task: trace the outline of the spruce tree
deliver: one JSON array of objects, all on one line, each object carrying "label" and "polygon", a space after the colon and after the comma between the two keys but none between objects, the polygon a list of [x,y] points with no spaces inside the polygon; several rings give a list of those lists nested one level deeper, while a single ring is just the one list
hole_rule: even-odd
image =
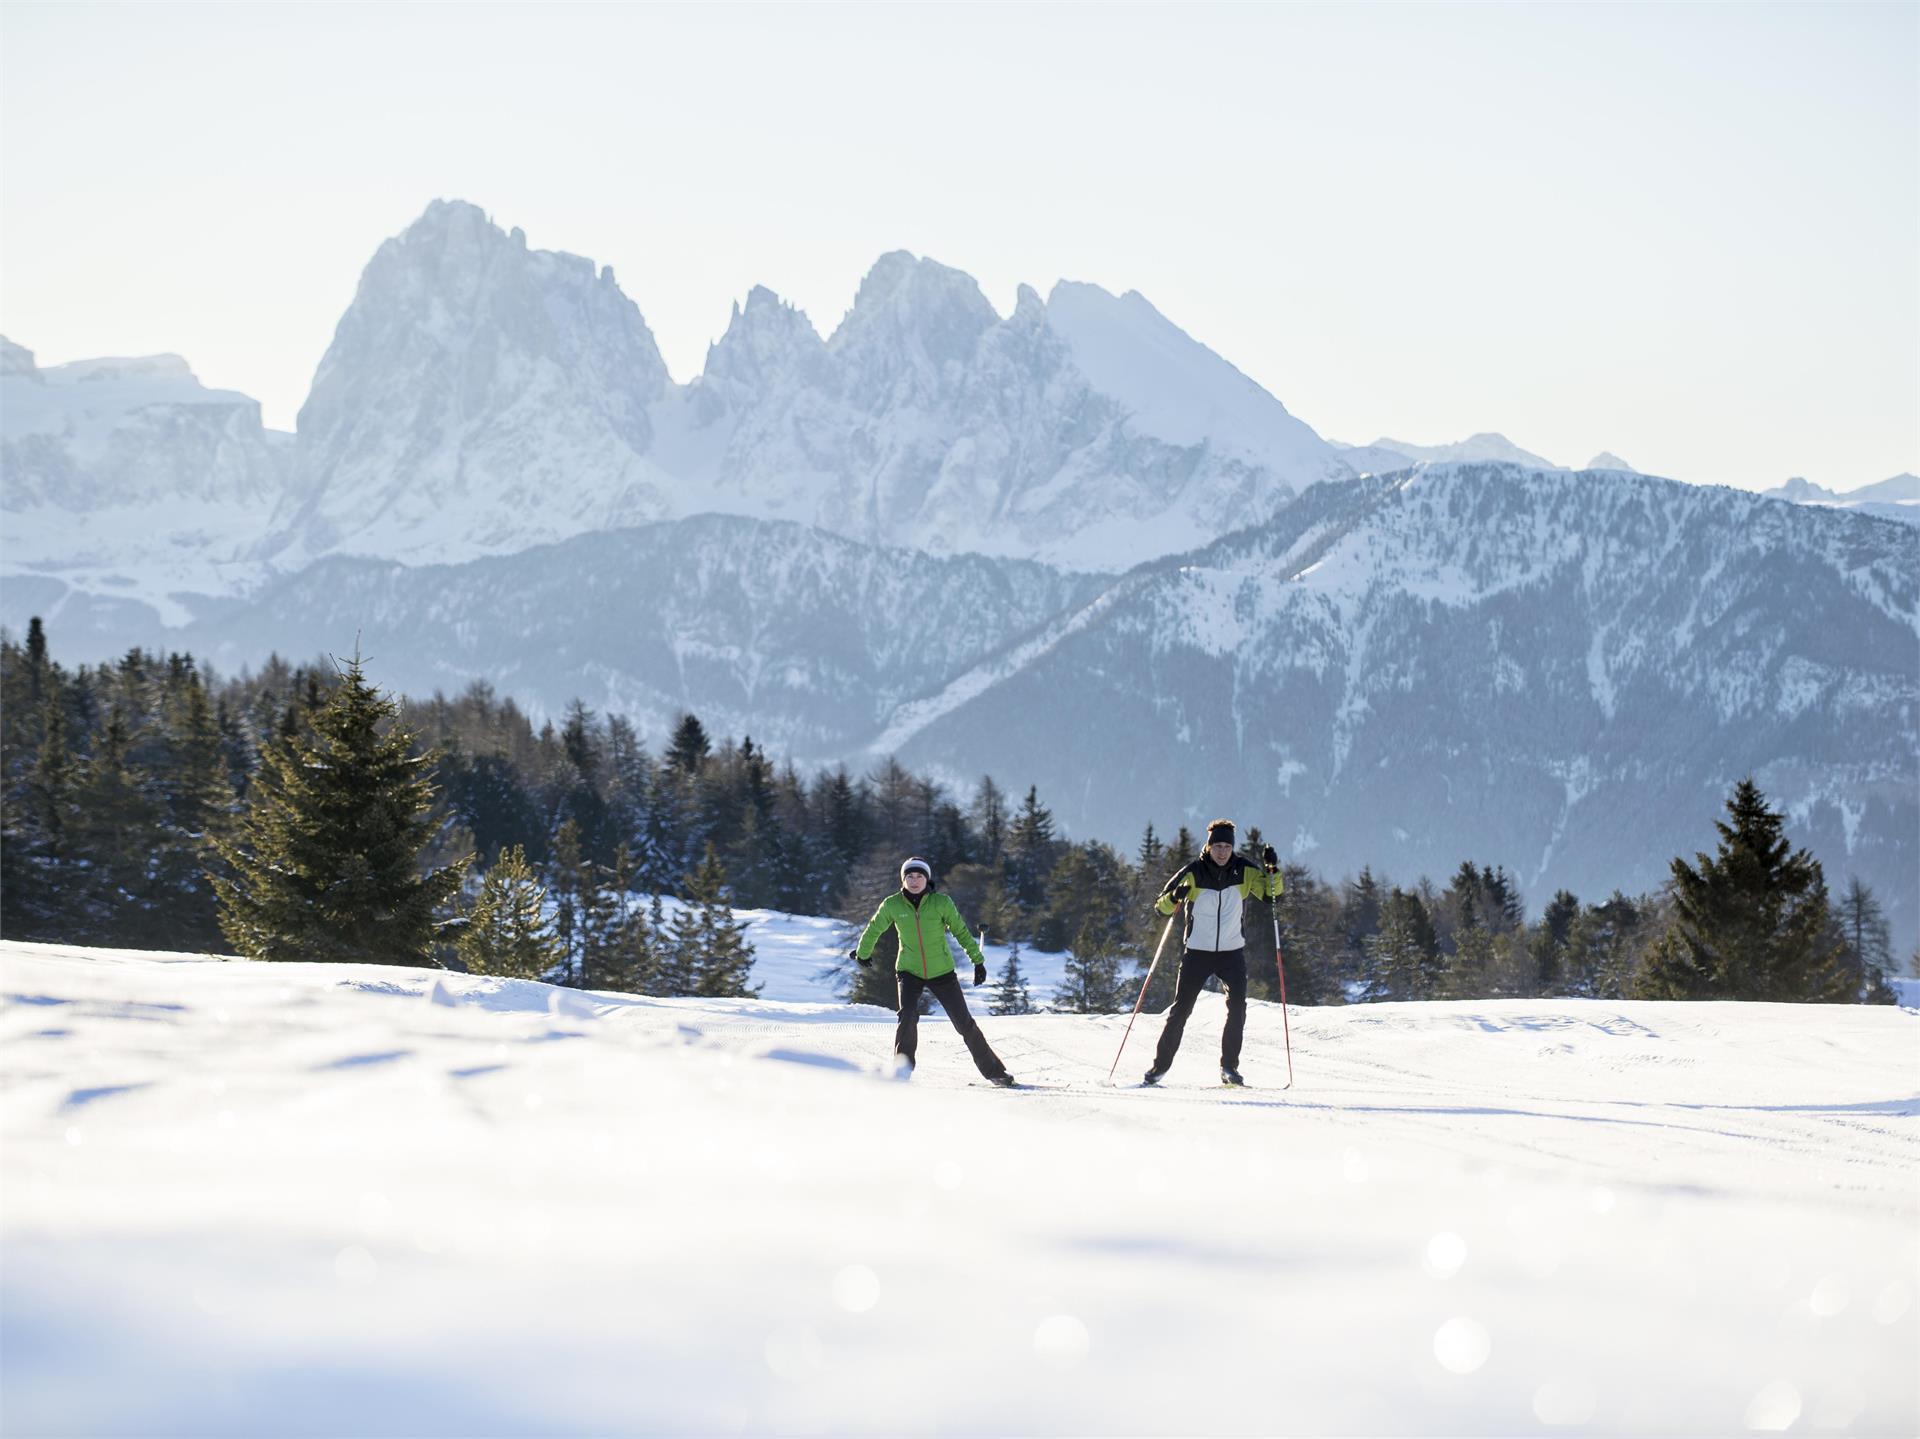
[{"label": "spruce tree", "polygon": [[1877,895],[1857,876],[1853,876],[1836,907],[1835,920],[1846,947],[1846,966],[1856,997],[1873,1002],[1892,1002],[1892,992],[1886,981],[1893,968],[1891,929]]},{"label": "spruce tree", "polygon": [[77,821],[73,847],[84,868],[73,898],[84,911],[88,936],[98,942],[145,947],[164,947],[167,937],[158,932],[160,893],[154,859],[164,810],[153,794],[149,776],[132,758],[132,737],[120,707],[116,705],[88,760],[81,767],[73,798]]},{"label": "spruce tree", "polygon": [[153,865],[163,932],[171,946],[195,950],[209,949],[219,943],[218,906],[207,871],[220,863],[214,841],[228,831],[237,805],[229,776],[225,743],[213,708],[197,675],[189,669],[168,700],[165,722],[168,760],[164,786],[166,818],[154,845]]},{"label": "spruce tree", "polygon": [[1636,985],[1636,996],[1650,998],[1775,1000],[1851,1000],[1841,944],[1831,929],[1828,895],[1821,866],[1806,849],[1794,850],[1785,837],[1783,816],[1771,810],[1751,776],[1739,781],[1727,802],[1727,819],[1715,823],[1721,839],[1716,854],[1697,853],[1695,865],[1676,857],[1671,864],[1675,917],[1673,942],[1662,947]]},{"label": "spruce tree", "polygon": [[1367,964],[1364,997],[1369,1000],[1423,1000],[1433,997],[1441,969],[1440,951],[1426,907],[1417,893],[1395,889],[1381,906],[1379,930],[1366,941]]},{"label": "spruce tree", "polygon": [[694,993],[708,997],[756,997],[760,988],[749,982],[755,951],[746,936],[747,925],[734,919],[726,895],[726,875],[713,844],[708,845],[700,868],[686,878],[686,901],[677,920],[676,941],[694,955]]},{"label": "spruce tree", "polygon": [[995,984],[988,1012],[995,1016],[1024,1015],[1036,1012],[1031,995],[1020,965],[1020,947],[1017,941],[1010,944],[1001,975]]},{"label": "spruce tree", "polygon": [[268,750],[232,837],[215,843],[225,869],[214,877],[222,931],[240,954],[258,960],[313,960],[429,965],[441,907],[459,890],[464,866],[459,863],[422,875],[418,859],[433,835],[431,757],[412,753],[412,734],[392,720],[396,706],[367,682],[357,653],[341,670],[338,683],[307,716],[304,728]]},{"label": "spruce tree", "polygon": [[1111,1013],[1123,1007],[1118,963],[1097,924],[1089,921],[1076,934],[1065,967],[1063,983],[1056,995],[1057,1006],[1068,1013]]},{"label": "spruce tree", "polygon": [[667,764],[686,775],[697,774],[704,766],[711,752],[711,746],[705,728],[694,714],[686,713],[677,724],[666,756]]},{"label": "spruce tree", "polygon": [[980,840],[982,861],[990,865],[998,865],[1003,856],[1007,835],[1006,798],[990,775],[984,775],[972,808],[970,818]]},{"label": "spruce tree", "polygon": [[1031,786],[1010,831],[1008,845],[1012,890],[1022,913],[1024,934],[1032,935],[1047,901],[1047,879],[1056,861],[1057,841],[1051,812],[1037,800],[1037,786]]},{"label": "spruce tree", "polygon": [[561,949],[546,911],[546,893],[520,845],[505,850],[484,876],[480,895],[456,944],[456,953],[468,973],[536,980],[543,979],[562,961]]}]

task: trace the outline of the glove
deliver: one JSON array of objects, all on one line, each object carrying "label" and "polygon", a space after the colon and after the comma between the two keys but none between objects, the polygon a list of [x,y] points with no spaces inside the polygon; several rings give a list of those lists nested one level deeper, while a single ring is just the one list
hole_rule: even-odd
[{"label": "glove", "polygon": [[987,975],[986,966],[982,963],[976,963],[974,967],[974,974],[973,983],[975,987],[979,987],[985,982]]},{"label": "glove", "polygon": [[1275,848],[1269,844],[1264,847],[1262,853],[1262,863],[1270,873],[1278,868],[1278,857]]},{"label": "glove", "polygon": [[857,947],[848,951],[849,957],[862,967],[870,967],[872,963],[872,955],[860,956]]}]

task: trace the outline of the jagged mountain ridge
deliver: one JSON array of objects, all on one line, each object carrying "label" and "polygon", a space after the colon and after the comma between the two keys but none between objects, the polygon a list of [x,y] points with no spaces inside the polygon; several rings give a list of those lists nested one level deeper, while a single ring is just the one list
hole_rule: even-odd
[{"label": "jagged mountain ridge", "polygon": [[1301,485],[1352,473],[1335,452],[1265,392],[1160,317],[1142,297],[1065,284],[1045,303],[1028,287],[1003,320],[967,274],[900,251],[883,256],[864,279],[851,309],[829,339],[770,291],[756,286],[689,385],[672,385],[638,309],[590,261],[528,249],[470,205],[437,201],[405,234],[381,247],[338,331],[301,417],[302,498],[276,521],[290,561],[333,551],[438,563],[650,520],[712,511],[791,519],[868,543],[1041,558],[1083,569],[1108,568],[1200,541],[1279,506]]}]

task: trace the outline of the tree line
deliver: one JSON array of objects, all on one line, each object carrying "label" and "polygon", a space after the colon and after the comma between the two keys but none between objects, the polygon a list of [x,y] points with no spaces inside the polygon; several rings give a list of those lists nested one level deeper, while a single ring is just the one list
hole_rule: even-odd
[{"label": "tree line", "polygon": [[[187,655],[131,651],[115,663],[67,668],[54,661],[37,618],[22,644],[0,634],[0,931],[12,938],[293,958],[423,963],[645,993],[751,994],[752,951],[733,909],[764,908],[864,922],[893,887],[904,855],[925,855],[974,925],[1015,946],[990,1004],[1006,1014],[1033,1007],[1018,961],[1022,948],[1067,952],[1066,981],[1053,1007],[1099,1013],[1132,1007],[1163,925],[1150,906],[1167,876],[1198,853],[1186,827],[1166,836],[1149,822],[1131,850],[1063,837],[1034,786],[1016,798],[987,776],[965,798],[888,758],[857,776],[844,767],[806,775],[745,737],[716,739],[689,713],[655,754],[623,715],[597,715],[576,701],[558,722],[539,723],[480,681],[455,698],[393,699],[374,688],[359,658],[294,665],[278,659],[224,678]],[[1291,863],[1276,915],[1293,1003],[1549,996],[1827,1000],[1887,999],[1893,954],[1878,897],[1856,878],[1835,899],[1817,860],[1786,842],[1781,819],[1749,779],[1729,795],[1716,854],[1675,858],[1659,892],[1586,902],[1563,890],[1531,921],[1505,868],[1464,861],[1442,886],[1422,877],[1403,888],[1368,868],[1336,882]],[[1247,934],[1269,962],[1250,966],[1255,997],[1277,998],[1269,909],[1258,903]],[[890,952],[871,970],[845,973],[849,999],[892,1005]],[[1152,1008],[1170,1003],[1173,963],[1162,962],[1146,997]],[[1252,827],[1242,834],[1250,858],[1263,841]]]}]

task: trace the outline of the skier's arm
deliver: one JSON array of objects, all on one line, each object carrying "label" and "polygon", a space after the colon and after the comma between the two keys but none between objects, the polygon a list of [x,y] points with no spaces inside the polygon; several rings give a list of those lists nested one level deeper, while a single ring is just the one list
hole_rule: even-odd
[{"label": "skier's arm", "polygon": [[942,917],[942,922],[957,938],[961,946],[976,967],[984,966],[984,957],[978,942],[961,919],[956,906],[950,898]]},{"label": "skier's arm", "polygon": [[856,957],[863,961],[871,956],[876,945],[890,922],[889,910],[892,896],[883,901],[861,935],[856,950]]},{"label": "skier's arm", "polygon": [[1171,917],[1178,904],[1188,901],[1194,885],[1189,866],[1176,873],[1163,890],[1155,904],[1156,912]]}]

